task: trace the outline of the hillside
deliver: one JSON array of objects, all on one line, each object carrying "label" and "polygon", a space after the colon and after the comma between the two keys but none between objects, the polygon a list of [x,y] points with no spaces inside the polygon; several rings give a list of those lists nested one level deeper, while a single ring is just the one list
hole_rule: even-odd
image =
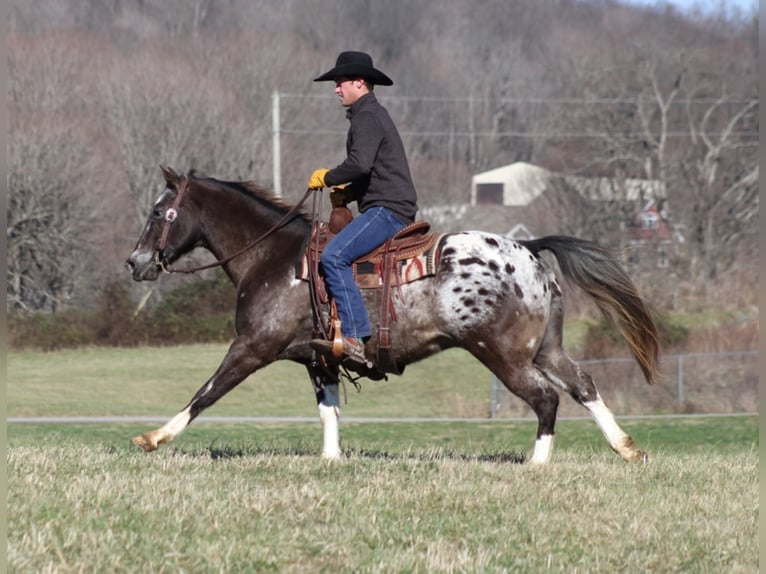
[{"label": "hillside", "polygon": [[[415,3],[326,0],[196,2],[67,0],[29,3],[16,0],[9,5],[9,125],[8,310],[23,312],[94,306],[93,294],[117,278],[130,282],[122,268],[162,182],[158,163],[183,171],[194,169],[225,179],[248,179],[275,186],[272,146],[272,97],[280,93],[281,194],[297,200],[312,169],[341,161],[347,123],[328,86],[310,81],[330,66],[341,49],[365,49],[396,83],[378,92],[402,131],[423,210],[467,204],[471,174],[516,161],[525,161],[567,174],[661,180],[668,195],[662,198],[684,230],[687,243],[675,280],[683,298],[701,305],[755,305],[758,193],[757,13],[736,22],[717,15],[689,18],[670,8],[642,8],[615,1],[533,0],[424,0]],[[552,206],[544,228],[570,231],[589,239],[601,239],[604,222],[617,222],[623,215],[611,207],[574,213],[568,203]],[[657,284],[657,270],[640,270],[639,284]],[[146,294],[145,286],[129,285],[136,302]]]}]

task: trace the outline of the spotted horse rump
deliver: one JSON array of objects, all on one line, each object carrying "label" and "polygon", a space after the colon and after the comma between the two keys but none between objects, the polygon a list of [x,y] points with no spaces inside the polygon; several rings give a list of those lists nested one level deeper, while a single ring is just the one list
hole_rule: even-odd
[{"label": "spotted horse rump", "polygon": [[550,311],[551,297],[550,283],[558,290],[557,280],[543,264],[541,260],[534,256],[519,243],[504,237],[478,231],[452,235],[445,241],[441,255],[441,277],[439,293],[439,307],[441,314],[448,318],[451,327],[457,336],[485,326],[490,321],[499,320],[510,315],[523,314],[546,320]]}]

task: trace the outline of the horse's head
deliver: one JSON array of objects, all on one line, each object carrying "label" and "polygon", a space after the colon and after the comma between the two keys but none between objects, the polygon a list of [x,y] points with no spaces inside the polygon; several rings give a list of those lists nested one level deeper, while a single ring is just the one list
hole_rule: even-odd
[{"label": "horse's head", "polygon": [[179,175],[171,168],[160,166],[166,181],[166,187],[153,205],[143,231],[126,263],[126,267],[131,273],[135,281],[156,280],[160,272],[180,257],[195,247],[199,239],[197,222],[198,214],[195,205],[185,197],[192,180],[185,176]]}]

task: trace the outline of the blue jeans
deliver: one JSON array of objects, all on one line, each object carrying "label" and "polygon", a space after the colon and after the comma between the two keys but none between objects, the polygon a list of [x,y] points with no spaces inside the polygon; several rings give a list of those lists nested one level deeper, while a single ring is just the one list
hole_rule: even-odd
[{"label": "blue jeans", "polygon": [[373,207],[358,215],[327,244],[321,256],[321,262],[328,290],[336,301],[343,336],[361,338],[371,336],[371,327],[359,287],[356,284],[353,276],[352,263],[358,258],[368,253],[385,242],[405,226],[388,208]]}]

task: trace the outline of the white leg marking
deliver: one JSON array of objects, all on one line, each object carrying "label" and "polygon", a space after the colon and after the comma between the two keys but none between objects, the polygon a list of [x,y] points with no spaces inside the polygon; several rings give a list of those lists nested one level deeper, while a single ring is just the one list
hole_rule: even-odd
[{"label": "white leg marking", "polygon": [[320,419],[323,427],[323,446],[322,457],[329,459],[338,459],[341,455],[339,443],[339,432],[340,400],[338,384],[325,385],[324,392],[324,400],[318,406]]},{"label": "white leg marking", "polygon": [[584,403],[583,404],[591,413],[600,429],[614,451],[618,453],[625,461],[646,463],[648,459],[647,453],[635,447],[633,440],[627,433],[625,433],[617,423],[612,413],[599,396],[596,400]]},{"label": "white leg marking", "polygon": [[188,425],[190,421],[190,418],[189,407],[180,412],[158,430],[158,444],[162,444],[174,440]]},{"label": "white leg marking", "polygon": [[545,464],[549,462],[552,450],[554,438],[554,435],[542,435],[536,440],[532,456],[529,461],[530,464],[536,465]]},{"label": "white leg marking", "polygon": [[613,414],[604,403],[600,396],[596,400],[583,403],[594,418],[598,426],[613,449],[618,450],[623,446],[625,438],[628,436],[619,426],[616,421]]}]

